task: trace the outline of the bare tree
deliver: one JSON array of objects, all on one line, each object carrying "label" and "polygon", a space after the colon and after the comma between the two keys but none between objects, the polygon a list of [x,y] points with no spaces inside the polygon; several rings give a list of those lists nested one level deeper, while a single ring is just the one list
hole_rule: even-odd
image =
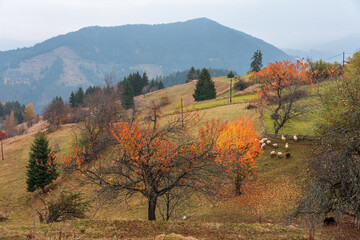
[{"label": "bare tree", "polygon": [[7,134],[8,137],[12,137],[16,135],[16,127],[17,123],[14,116],[14,112],[12,110],[11,114],[6,116],[5,118],[4,125],[4,129]]},{"label": "bare tree", "polygon": [[49,105],[45,107],[43,114],[44,119],[48,121],[49,122],[51,126],[60,127],[62,119],[66,117],[66,108],[64,102],[60,99],[54,99]]}]

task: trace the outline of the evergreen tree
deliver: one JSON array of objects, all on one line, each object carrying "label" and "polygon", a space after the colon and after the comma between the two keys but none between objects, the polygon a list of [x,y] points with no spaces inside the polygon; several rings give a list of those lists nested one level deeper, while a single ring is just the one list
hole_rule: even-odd
[{"label": "evergreen tree", "polygon": [[76,105],[78,106],[84,103],[84,96],[85,96],[84,92],[81,87],[80,87],[76,93],[75,95],[76,103],[77,103]]},{"label": "evergreen tree", "polygon": [[15,117],[17,123],[20,124],[24,122],[24,115],[23,117],[24,112],[21,108],[19,109],[15,109],[14,113],[14,117]]},{"label": "evergreen tree", "polygon": [[0,101],[0,118],[4,118],[5,116],[5,110],[3,105]]},{"label": "evergreen tree", "polygon": [[158,89],[163,89],[164,87],[164,85],[162,81],[160,80],[158,84]]},{"label": "evergreen tree", "polygon": [[195,92],[193,95],[195,101],[200,101],[212,99],[216,98],[216,92],[215,85],[211,78],[210,72],[205,68],[201,71],[199,78],[199,79],[196,85]]},{"label": "evergreen tree", "polygon": [[251,64],[251,68],[250,68],[249,72],[256,72],[260,71],[263,65],[262,62],[262,54],[261,50],[257,50],[253,55]]},{"label": "evergreen tree", "polygon": [[156,88],[157,90],[157,85],[155,81],[153,80],[155,79],[152,79],[149,86],[151,90],[154,90]]},{"label": "evergreen tree", "polygon": [[96,86],[90,86],[86,89],[85,94],[85,98],[93,94],[99,90],[100,90],[100,88]]},{"label": "evergreen tree", "polygon": [[146,72],[144,72],[142,78],[142,86],[145,87],[143,86],[148,86],[149,84],[149,80],[147,75]]},{"label": "evergreen tree", "polygon": [[121,95],[121,104],[123,108],[128,109],[132,108],[134,105],[134,94],[133,89],[129,81],[124,81],[121,87],[122,88]]},{"label": "evergreen tree", "polygon": [[187,78],[186,83],[199,78],[200,73],[200,69],[195,70],[194,66],[193,68],[192,66],[187,75]]},{"label": "evergreen tree", "polygon": [[49,148],[49,144],[46,136],[44,132],[39,132],[35,137],[30,149],[29,158],[29,162],[27,166],[27,177],[26,181],[27,185],[27,191],[32,192],[40,188],[44,191],[44,187],[53,182],[57,178],[58,174],[56,171],[56,166],[55,159],[52,155],[51,149]]},{"label": "evergreen tree", "polygon": [[74,92],[72,90],[69,100],[69,102],[72,108],[75,108],[76,106],[76,100]]},{"label": "evergreen tree", "polygon": [[232,71],[230,71],[230,73],[226,76],[229,78],[234,78],[234,75]]}]

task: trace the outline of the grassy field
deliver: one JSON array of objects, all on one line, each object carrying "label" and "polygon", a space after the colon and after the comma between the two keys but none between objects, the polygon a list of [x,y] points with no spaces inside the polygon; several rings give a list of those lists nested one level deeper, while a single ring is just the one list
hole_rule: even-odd
[{"label": "grassy field", "polygon": [[[46,128],[46,124],[44,122],[40,122],[33,127],[28,134],[8,139],[4,143],[4,153],[5,161],[1,161],[0,164],[1,171],[0,172],[0,194],[1,198],[0,203],[0,213],[5,213],[10,215],[10,222],[15,223],[28,223],[30,219],[25,216],[31,216],[32,212],[30,204],[30,199],[32,198],[33,194],[26,192],[26,166],[28,162],[28,157],[30,146],[35,134],[40,130]],[[59,146],[62,153],[66,154],[70,153],[71,147],[70,141],[78,129],[76,125],[69,124],[64,126],[59,130],[52,133],[48,134],[50,146]]]},{"label": "grassy field", "polygon": [[[162,95],[167,95],[169,98],[169,104],[168,104],[162,108],[162,111],[165,112],[174,110],[177,105],[181,102],[181,98],[183,98],[183,104],[185,107],[193,105],[195,102],[193,96],[194,91],[196,84],[196,80],[192,81],[192,82],[180,85],[178,85],[164,89],[152,92],[145,95],[137,96],[135,99],[136,104],[140,106],[149,106],[153,102],[158,102]],[[229,88],[229,84],[222,79],[225,77],[214,77],[213,79],[217,92],[221,92]]]},{"label": "grassy field", "polygon": [[[255,175],[245,180],[242,188],[243,194],[220,202],[214,202],[198,196],[194,196],[189,204],[179,209],[176,217],[169,222],[161,221],[147,222],[147,200],[140,196],[136,196],[126,204],[113,204],[112,206],[100,208],[93,191],[95,188],[85,185],[80,185],[78,176],[68,176],[60,177],[51,187],[53,195],[65,188],[71,191],[83,192],[86,198],[92,200],[92,207],[87,219],[42,225],[36,220],[37,230],[34,235],[32,231],[33,215],[32,208],[39,203],[38,193],[26,193],[25,177],[29,148],[35,133],[39,130],[46,128],[46,124],[42,122],[32,128],[28,134],[6,140],[4,144],[5,154],[5,161],[0,162],[0,214],[8,215],[10,219],[0,223],[0,239],[25,239],[33,237],[37,239],[306,239],[307,233],[301,222],[297,222],[292,225],[284,225],[285,221],[298,201],[303,190],[309,182],[309,165],[313,155],[313,151],[316,146],[313,142],[301,141],[296,143],[290,140],[289,144],[291,155],[289,159],[275,157],[271,158],[269,153],[273,150],[285,152],[284,145],[277,139],[270,139],[280,144],[278,149],[267,146],[262,158],[258,162]],[[191,97],[195,82],[151,93],[144,96],[137,97],[137,101],[148,103],[164,94],[171,96],[170,104],[163,109],[163,113],[173,110],[182,95],[190,99],[186,106],[194,105],[204,116],[204,120],[218,117],[222,122],[236,120],[241,116],[245,116],[253,121],[255,127],[258,132],[262,131],[258,109],[246,109],[250,100],[256,100],[257,96],[253,91],[234,97],[234,104],[226,104],[227,99],[222,99],[194,104]],[[71,151],[71,146],[79,132],[79,126],[74,124],[68,124],[55,131],[47,133],[52,146],[60,149],[59,154],[68,155]],[[317,231],[317,239],[355,239],[356,233],[345,224],[339,230],[335,227],[320,227]],[[297,129],[298,123],[283,129],[284,132],[297,133],[301,130],[303,135],[307,115],[304,119],[298,121],[304,125]],[[225,89],[228,84],[226,77],[216,79],[217,87]],[[182,221],[183,214],[189,216],[188,220]],[[307,125],[312,126],[312,119]],[[161,219],[158,212],[156,218]],[[266,119],[266,125],[271,123]]]}]

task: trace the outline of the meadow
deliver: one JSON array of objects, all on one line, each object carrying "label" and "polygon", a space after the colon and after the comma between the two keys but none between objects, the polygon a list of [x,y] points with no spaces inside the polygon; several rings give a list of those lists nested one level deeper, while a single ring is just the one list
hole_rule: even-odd
[{"label": "meadow", "polygon": [[[8,216],[9,220],[0,223],[0,239],[25,239],[29,238],[42,239],[306,239],[307,233],[306,225],[302,221],[286,222],[289,216],[299,200],[310,179],[309,168],[317,142],[305,141],[296,142],[289,140],[291,156],[289,159],[274,157],[270,157],[271,147],[265,148],[263,156],[258,162],[254,175],[244,181],[242,195],[219,201],[213,201],[201,196],[193,196],[190,202],[179,208],[175,218],[168,222],[162,220],[158,211],[158,220],[154,222],[146,221],[147,200],[138,194],[125,204],[113,204],[109,206],[100,206],[96,199],[93,186],[83,185],[78,176],[62,174],[48,189],[48,195],[57,193],[62,189],[84,192],[85,197],[92,200],[92,207],[86,220],[68,220],[60,223],[40,224],[39,219],[35,218],[36,232],[33,232],[34,208],[41,206],[39,199],[41,192],[30,193],[26,192],[26,168],[30,144],[37,131],[47,129],[47,124],[42,121],[29,129],[27,134],[6,140],[4,144],[5,161],[0,162],[0,214]],[[249,103],[257,100],[256,87],[249,92],[240,93],[233,97],[233,103],[228,103],[228,99],[222,95],[211,101],[195,103],[192,97],[195,81],[136,97],[136,101],[145,105],[157,100],[164,94],[169,95],[170,103],[162,108],[162,113],[168,117],[175,114],[175,109],[183,96],[185,109],[197,109],[204,117],[204,121],[215,117],[223,122],[235,120],[242,116],[251,119],[258,133],[263,131],[258,108],[247,109]],[[80,124],[65,124],[58,129],[47,132],[51,147],[59,149],[58,156],[71,154],[73,144],[79,136]],[[313,134],[315,119],[308,114],[282,129],[280,133],[295,134]],[[317,229],[318,239],[347,239],[346,234],[350,237],[355,234],[345,225],[339,230],[334,226]],[[227,78],[213,78],[218,92],[224,91],[229,87]],[[284,144],[278,139],[271,139],[273,143],[279,143],[278,151],[285,152]],[[270,129],[271,123],[269,116],[265,115],[266,126]],[[183,221],[183,216],[189,217]]]}]

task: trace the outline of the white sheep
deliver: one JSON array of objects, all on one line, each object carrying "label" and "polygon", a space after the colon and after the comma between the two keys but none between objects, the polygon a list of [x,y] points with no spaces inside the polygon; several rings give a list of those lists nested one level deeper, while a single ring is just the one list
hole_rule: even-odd
[{"label": "white sheep", "polygon": [[270,154],[271,157],[274,157],[278,154],[274,151],[272,151]]},{"label": "white sheep", "polygon": [[275,148],[278,148],[278,144],[276,143],[275,143],[271,145]]},{"label": "white sheep", "polygon": [[266,143],[264,143],[261,145],[261,149],[264,149],[266,147]]},{"label": "white sheep", "polygon": [[277,155],[280,159],[281,158],[283,157],[283,153],[282,152],[278,152]]},{"label": "white sheep", "polygon": [[269,141],[268,139],[266,142],[267,145],[270,145],[271,143],[270,139]]},{"label": "white sheep", "polygon": [[285,138],[283,134],[281,137],[281,139],[285,144],[286,140],[286,136]]},{"label": "white sheep", "polygon": [[297,136],[295,135],[294,134],[293,138],[296,143],[298,140]]},{"label": "white sheep", "polygon": [[285,146],[285,150],[288,151],[289,147],[288,143],[286,143]]},{"label": "white sheep", "polygon": [[265,142],[268,141],[268,138],[262,138],[261,140]]}]

